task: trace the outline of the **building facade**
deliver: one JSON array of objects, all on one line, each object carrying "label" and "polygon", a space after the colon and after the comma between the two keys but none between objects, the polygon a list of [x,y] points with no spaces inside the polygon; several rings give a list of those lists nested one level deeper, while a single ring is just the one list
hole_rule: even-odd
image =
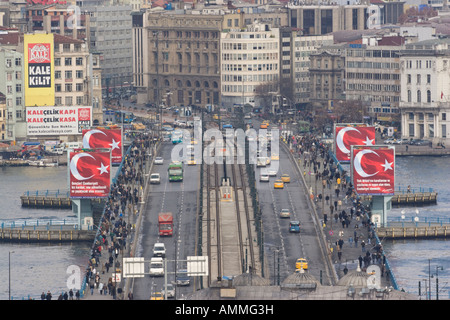
[{"label": "building facade", "polygon": [[222,31],[221,36],[221,83],[222,105],[228,108],[238,105],[243,106],[247,104],[254,106],[258,106],[262,104],[258,101],[258,86],[264,86],[264,91],[273,92],[277,94],[279,90],[280,57],[279,40],[279,28],[272,28],[268,25],[260,23],[254,23],[243,30],[229,31]]},{"label": "building facade", "polygon": [[448,132],[450,125],[450,39],[428,40],[406,45],[404,50],[400,51],[401,85],[401,100],[400,104],[401,118],[402,138],[415,139],[426,139],[430,140],[434,143],[443,143],[447,145],[450,141],[450,135]]},{"label": "building facade", "polygon": [[191,106],[220,105],[220,34],[222,30],[223,15],[208,15],[174,10],[163,12],[158,11],[154,12],[149,11],[133,14],[133,68],[134,82],[137,92],[137,103],[151,103],[158,106],[164,102],[165,105]]},{"label": "building facade", "polygon": [[[23,53],[13,50],[5,49],[0,44],[0,93],[4,94],[5,103],[5,107],[3,111],[2,140],[14,141],[18,140],[25,139],[26,135],[26,119],[24,93],[24,60]],[[14,39],[18,39],[19,34],[15,34]]]}]

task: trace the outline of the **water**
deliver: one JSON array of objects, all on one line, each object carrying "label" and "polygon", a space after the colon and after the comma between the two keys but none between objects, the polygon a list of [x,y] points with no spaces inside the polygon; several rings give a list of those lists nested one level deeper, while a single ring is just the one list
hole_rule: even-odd
[{"label": "water", "polygon": [[[53,293],[54,300],[63,291],[67,291],[68,267],[74,265],[80,267],[82,271],[87,267],[91,243],[58,244],[17,244],[0,242],[0,300],[8,300],[9,282],[9,269],[11,273],[11,294],[15,299],[25,297],[39,298],[40,294],[49,290]],[[418,294],[420,280],[422,285],[422,294],[426,292],[425,287],[429,282],[429,272],[435,275],[431,279],[431,298],[436,299],[436,266],[442,266],[443,270],[438,269],[439,289],[439,299],[450,299],[450,240],[435,240],[400,241],[384,240],[383,244],[400,288],[414,294]],[[69,210],[21,208],[20,197],[24,191],[67,189],[67,166],[53,168],[17,167],[0,168],[0,220],[9,219],[40,219],[47,218],[60,219],[73,218],[74,214]],[[450,162],[448,157],[396,157],[396,185],[432,188],[438,192],[438,204],[419,208],[419,220],[428,217],[450,218]],[[404,208],[406,217],[415,217],[415,207],[392,209],[389,216],[398,217]],[[14,251],[11,255],[11,269],[8,264],[10,251]],[[423,294],[422,299],[428,298]]]},{"label": "water", "polygon": [[[450,299],[450,239],[425,239],[423,240],[384,240],[383,245],[397,280],[399,287],[410,293],[419,295],[419,282],[421,282],[421,299],[428,299],[425,293],[429,291],[429,285],[431,281],[431,299],[436,299],[436,277],[439,281],[439,299]],[[400,217],[403,209],[407,221],[416,216],[416,208],[418,212],[418,217],[422,222],[427,217],[450,219],[450,157],[396,157],[396,185],[405,188],[409,185],[413,188],[431,188],[438,193],[438,204],[432,206],[396,208],[391,210],[388,217]],[[436,267],[443,267],[443,270],[436,271]],[[429,275],[433,275],[432,279]]]},{"label": "water", "polygon": [[[56,244],[45,243],[31,244],[0,242],[0,300],[7,300],[9,296],[9,279],[11,279],[11,293],[13,299],[32,298],[40,298],[40,293],[50,290],[55,300],[62,291],[68,291],[67,284],[69,277],[67,271],[69,266],[78,266],[83,271],[87,267],[90,250],[92,243]],[[21,208],[20,196],[26,191],[67,189],[67,166],[51,168],[23,167],[0,167],[0,220],[55,219],[73,219],[75,216],[70,209],[49,209]],[[10,261],[11,267],[9,267],[9,256],[11,257]]]}]

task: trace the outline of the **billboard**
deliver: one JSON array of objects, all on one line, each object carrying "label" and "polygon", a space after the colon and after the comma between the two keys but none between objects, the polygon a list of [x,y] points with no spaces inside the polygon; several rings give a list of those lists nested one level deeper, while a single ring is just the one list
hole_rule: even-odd
[{"label": "billboard", "polygon": [[95,128],[85,129],[82,130],[83,140],[83,148],[111,148],[111,154],[112,164],[120,164],[122,160],[123,152],[123,142],[122,127],[93,127]]},{"label": "billboard", "polygon": [[90,127],[92,124],[92,106],[65,106],[61,107],[49,106],[47,107],[26,107],[27,135],[77,135],[82,134],[82,129]]},{"label": "billboard", "polygon": [[111,153],[109,149],[73,149],[75,150],[70,150],[68,155],[69,161],[68,169],[69,173],[69,182],[70,198],[101,198],[108,197],[110,191],[111,177]]},{"label": "billboard", "polygon": [[341,162],[350,162],[350,150],[352,145],[375,145],[375,127],[362,124],[335,124],[335,139],[334,143],[335,145],[335,152],[337,160]]},{"label": "billboard", "polygon": [[53,34],[24,34],[24,70],[25,74],[24,81],[24,88],[25,106],[51,106],[55,104],[54,75],[54,41]]},{"label": "billboard", "polygon": [[373,146],[351,146],[351,168],[352,182],[355,190],[358,195],[394,195],[395,171],[395,147],[391,146]]}]

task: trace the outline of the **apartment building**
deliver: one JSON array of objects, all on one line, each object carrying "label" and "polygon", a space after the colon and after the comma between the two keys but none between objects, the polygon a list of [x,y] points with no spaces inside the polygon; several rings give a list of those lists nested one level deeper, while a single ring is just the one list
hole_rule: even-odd
[{"label": "apartment building", "polygon": [[400,60],[399,53],[404,43],[404,38],[397,36],[391,36],[387,37],[372,37],[362,40],[366,43],[349,44],[345,50],[346,56],[346,86],[345,91],[346,100],[362,101],[369,115],[370,114],[374,120],[383,121],[399,121],[399,107],[401,87],[400,86]]},{"label": "apartment building", "polygon": [[319,48],[333,44],[333,35],[313,36],[304,36],[299,33],[293,33],[291,56],[292,82],[293,101],[294,103],[304,105],[310,102],[311,93],[310,78],[310,74],[309,70],[310,66],[310,55],[318,52]]},{"label": "apartment building", "polygon": [[163,101],[165,105],[192,106],[220,105],[220,37],[224,16],[219,14],[203,14],[199,11],[173,10],[169,11],[150,11],[133,13],[133,81],[137,91],[137,103],[153,103],[159,106]]},{"label": "apartment building", "polygon": [[[0,92],[4,97],[4,103],[2,127],[2,140],[14,141],[26,138],[26,119],[24,93],[24,60],[23,53],[17,51],[4,48],[0,42]],[[19,33],[3,36],[2,40],[18,42]]]},{"label": "apartment building", "polygon": [[258,106],[262,104],[258,99],[258,86],[265,85],[265,91],[272,92],[277,95],[279,88],[280,60],[279,37],[280,33],[278,28],[271,28],[269,25],[256,22],[242,30],[238,29],[234,31],[224,30],[221,34],[221,59],[220,63],[221,67],[221,85],[222,105],[230,109],[235,105],[243,106],[247,104],[254,106]]},{"label": "apartment building", "polygon": [[401,97],[400,106],[401,118],[402,138],[423,138],[431,140],[434,143],[443,143],[449,146],[450,138],[449,129],[450,123],[450,39],[439,39],[427,40],[405,45],[405,49],[400,51],[401,89]]},{"label": "apartment building", "polygon": [[6,100],[5,95],[4,95],[0,93],[0,142],[5,141],[9,141],[6,139],[7,133],[6,124],[7,126],[6,119]]}]

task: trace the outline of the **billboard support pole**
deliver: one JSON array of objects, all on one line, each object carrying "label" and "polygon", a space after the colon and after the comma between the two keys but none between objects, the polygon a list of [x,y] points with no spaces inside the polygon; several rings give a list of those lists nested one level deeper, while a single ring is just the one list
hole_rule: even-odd
[{"label": "billboard support pole", "polygon": [[375,226],[378,227],[386,227],[387,223],[387,217],[388,213],[391,208],[391,202],[392,196],[373,195],[375,196],[372,196],[371,211],[372,215],[371,214],[371,219]]},{"label": "billboard support pole", "polygon": [[93,211],[91,201],[91,199],[72,199],[72,211],[77,214],[77,219],[79,228],[82,229],[90,229],[94,226],[93,223]]}]

